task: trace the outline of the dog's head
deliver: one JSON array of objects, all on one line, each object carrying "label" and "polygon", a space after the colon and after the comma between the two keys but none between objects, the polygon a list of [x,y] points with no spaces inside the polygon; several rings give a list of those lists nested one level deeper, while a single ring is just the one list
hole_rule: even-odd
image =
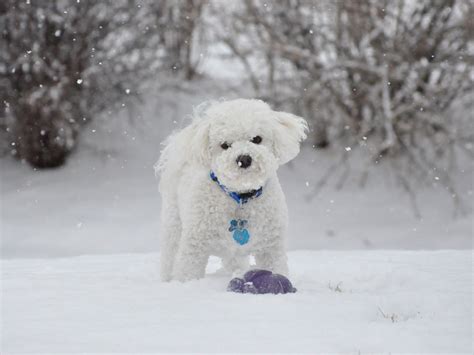
[{"label": "dog's head", "polygon": [[259,188],[264,185],[268,178],[275,173],[279,165],[284,164],[292,159],[298,154],[301,141],[306,138],[307,124],[304,119],[288,113],[273,111],[265,102],[258,100],[240,99],[236,100],[212,103],[196,117],[193,123],[193,131],[189,146],[190,159],[198,162],[214,172],[222,184],[234,191],[243,192]]}]

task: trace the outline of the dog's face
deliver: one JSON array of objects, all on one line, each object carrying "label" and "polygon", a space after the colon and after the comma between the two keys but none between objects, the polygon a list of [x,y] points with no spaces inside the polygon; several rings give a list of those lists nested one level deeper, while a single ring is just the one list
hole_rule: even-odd
[{"label": "dog's face", "polygon": [[192,156],[215,173],[221,183],[233,191],[244,192],[259,188],[264,185],[268,178],[274,174],[279,166],[294,158],[298,154],[300,142],[306,137],[307,124],[305,120],[301,118],[288,113],[274,111],[264,102],[257,100],[249,100],[239,99],[211,104],[193,124],[195,129],[190,147]]}]

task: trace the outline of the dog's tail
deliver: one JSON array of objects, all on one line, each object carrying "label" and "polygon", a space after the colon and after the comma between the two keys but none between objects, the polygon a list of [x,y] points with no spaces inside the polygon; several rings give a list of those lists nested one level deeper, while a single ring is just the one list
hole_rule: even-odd
[{"label": "dog's tail", "polygon": [[159,160],[155,165],[155,174],[160,177],[159,189],[161,193],[168,189],[179,180],[180,173],[190,157],[190,143],[193,139],[196,133],[196,128],[205,116],[205,112],[212,103],[213,102],[209,101],[196,106],[191,117],[192,121],[188,126],[181,130],[170,135],[162,144],[164,148],[161,152]]},{"label": "dog's tail", "polygon": [[185,164],[187,159],[186,144],[191,138],[191,130],[189,126],[180,131],[172,134],[163,142],[164,148],[161,152],[160,157],[155,166],[155,174],[160,177],[159,189],[163,194],[163,189],[165,186],[169,188],[173,181],[176,182],[182,169]]}]

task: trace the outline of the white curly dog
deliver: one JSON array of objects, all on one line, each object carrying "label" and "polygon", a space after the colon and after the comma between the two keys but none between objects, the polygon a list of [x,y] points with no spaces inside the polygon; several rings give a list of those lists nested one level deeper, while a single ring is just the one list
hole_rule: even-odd
[{"label": "white curly dog", "polygon": [[161,177],[159,189],[162,196],[161,277],[163,281],[176,280],[185,281],[204,277],[209,255],[221,257],[224,269],[235,274],[249,269],[249,256],[254,255],[256,267],[287,275],[288,271],[285,243],[288,215],[285,199],[276,173],[279,166],[293,159],[299,152],[300,142],[306,138],[307,124],[305,120],[292,114],[274,111],[264,101],[247,99],[205,103],[197,108],[191,124],[167,139],[156,168]]}]

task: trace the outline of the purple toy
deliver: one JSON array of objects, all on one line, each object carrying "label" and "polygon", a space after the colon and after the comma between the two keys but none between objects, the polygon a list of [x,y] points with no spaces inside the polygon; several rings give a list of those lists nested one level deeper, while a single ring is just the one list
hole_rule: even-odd
[{"label": "purple toy", "polygon": [[293,293],[297,291],[285,276],[278,274],[274,274],[270,271],[266,270],[255,269],[249,271],[241,278],[235,278],[231,280],[227,288],[228,291],[240,293],[244,293],[263,294],[267,293],[278,294]]}]

